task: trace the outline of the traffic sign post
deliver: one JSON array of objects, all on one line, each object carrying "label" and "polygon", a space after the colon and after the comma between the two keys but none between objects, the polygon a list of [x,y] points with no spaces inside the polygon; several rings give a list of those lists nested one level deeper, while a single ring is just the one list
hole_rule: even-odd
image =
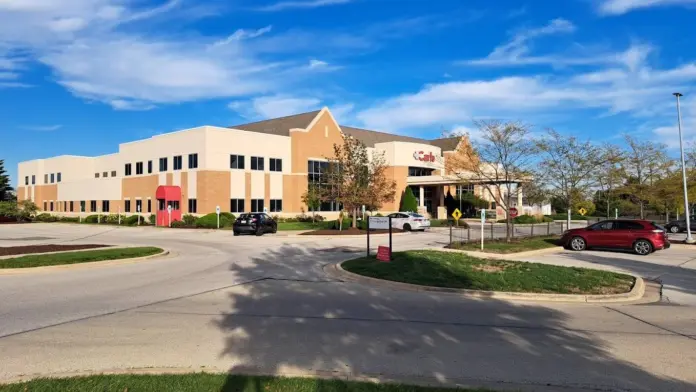
[{"label": "traffic sign post", "polygon": [[140,224],[141,212],[141,208],[142,207],[138,206],[136,207],[136,211],[138,215],[138,219],[137,223],[138,227]]},{"label": "traffic sign post", "polygon": [[168,216],[168,226],[171,227],[171,216],[172,206],[170,205],[169,204],[167,208]]},{"label": "traffic sign post", "polygon": [[118,208],[118,223],[120,226],[121,222],[121,214],[120,205]]},{"label": "traffic sign post", "polygon": [[370,229],[389,229],[389,245],[388,249],[382,246],[378,247],[377,260],[388,262],[392,260],[392,217],[368,217],[366,228],[367,228],[367,256],[370,257]]},{"label": "traffic sign post", "polygon": [[487,210],[483,209],[481,211],[481,234],[480,232],[481,240],[481,250],[485,249],[484,248],[484,229],[485,223],[486,211]]},{"label": "traffic sign post", "polygon": [[511,218],[513,218],[517,217],[519,213],[517,209],[518,208],[513,207],[509,209],[509,213]]},{"label": "traffic sign post", "polygon": [[451,215],[455,220],[458,227],[459,219],[460,219],[462,215],[461,211],[457,208],[458,209],[455,209]]},{"label": "traffic sign post", "polygon": [[217,229],[221,228],[220,227],[220,206],[216,206],[217,224]]},{"label": "traffic sign post", "polygon": [[588,211],[584,208],[580,208],[578,212],[583,216],[585,216],[587,212]]}]

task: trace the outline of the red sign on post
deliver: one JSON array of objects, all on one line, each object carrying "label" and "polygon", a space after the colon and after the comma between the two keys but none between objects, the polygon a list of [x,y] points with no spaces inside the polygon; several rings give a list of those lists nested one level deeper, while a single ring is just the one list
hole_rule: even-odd
[{"label": "red sign on post", "polygon": [[391,260],[391,252],[389,247],[383,246],[378,246],[377,259],[378,260],[385,262],[390,262]]},{"label": "red sign on post", "polygon": [[512,218],[514,218],[518,216],[518,209],[513,207],[509,209],[509,213]]}]

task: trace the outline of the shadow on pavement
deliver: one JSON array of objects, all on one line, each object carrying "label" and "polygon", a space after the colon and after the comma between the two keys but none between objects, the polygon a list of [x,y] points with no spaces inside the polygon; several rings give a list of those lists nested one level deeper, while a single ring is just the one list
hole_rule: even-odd
[{"label": "shadow on pavement", "polygon": [[[524,385],[552,390],[568,387],[608,390],[668,391],[694,391],[696,385],[651,374],[632,364],[615,358],[611,352],[611,342],[601,339],[594,331],[571,329],[566,324],[569,318],[564,312],[545,307],[494,300],[466,300],[455,296],[385,290],[357,284],[329,281],[317,265],[308,265],[307,261],[323,250],[319,247],[307,249],[287,245],[254,259],[252,268],[233,265],[231,269],[241,277],[254,278],[267,269],[267,265],[283,269],[291,279],[262,279],[230,294],[228,311],[213,320],[225,335],[225,350],[219,354],[231,361],[230,374],[247,374],[319,375],[326,377],[371,376],[384,380],[418,381],[435,384],[490,387]],[[223,391],[241,390],[254,380],[231,376]],[[326,259],[347,259],[351,254],[325,249]],[[328,390],[317,385],[316,391]]]}]

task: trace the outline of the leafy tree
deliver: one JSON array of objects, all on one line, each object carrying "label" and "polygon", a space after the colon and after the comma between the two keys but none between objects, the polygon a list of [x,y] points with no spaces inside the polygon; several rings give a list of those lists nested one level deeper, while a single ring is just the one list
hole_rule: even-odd
[{"label": "leafy tree", "polygon": [[39,209],[37,205],[33,201],[29,200],[23,200],[17,203],[17,214],[16,216],[18,221],[26,221],[30,220],[34,216],[35,216]]},{"label": "leafy tree", "polygon": [[10,185],[10,180],[4,167],[4,160],[0,159],[0,201],[9,201],[14,200],[14,196],[13,189]]},{"label": "leafy tree", "polygon": [[645,207],[650,201],[654,199],[657,181],[667,175],[674,163],[667,155],[665,145],[648,141],[640,141],[626,134],[625,139],[628,149],[626,153],[626,158],[623,162],[623,169],[625,173],[626,181],[625,187],[627,192],[632,195],[635,201],[640,207],[640,218],[644,220],[645,214]]},{"label": "leafy tree", "polygon": [[407,212],[417,212],[418,202],[411,188],[407,186],[402,194],[401,202],[400,211]]},{"label": "leafy tree", "polygon": [[315,221],[315,215],[316,211],[320,208],[322,202],[320,189],[314,184],[310,184],[305,192],[302,196],[302,202],[305,203],[312,213],[312,218],[313,224]]},{"label": "leafy tree", "polygon": [[602,154],[601,163],[597,168],[596,177],[599,190],[603,195],[602,199],[602,204],[597,204],[598,199],[596,197],[594,203],[597,207],[606,208],[606,217],[610,219],[612,206],[612,201],[614,197],[615,190],[621,186],[625,177],[624,164],[626,156],[622,150],[616,146],[612,145],[606,145],[602,147]]},{"label": "leafy tree", "polygon": [[15,202],[9,201],[0,201],[0,217],[16,218],[17,214],[17,205]]},{"label": "leafy tree", "polygon": [[580,214],[580,209],[585,209],[586,211],[585,215],[588,216],[593,216],[596,210],[596,207],[593,201],[589,200],[583,200],[576,202],[573,206],[572,211],[574,215],[575,213]]}]

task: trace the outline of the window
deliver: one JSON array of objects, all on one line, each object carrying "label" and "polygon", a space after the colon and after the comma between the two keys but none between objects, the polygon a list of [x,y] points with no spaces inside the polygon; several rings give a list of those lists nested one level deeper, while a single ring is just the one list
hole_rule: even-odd
[{"label": "window", "polygon": [[173,161],[173,170],[181,170],[182,168],[182,156],[174,156]]},{"label": "window", "polygon": [[256,170],[263,171],[264,169],[264,158],[262,157],[253,157],[252,155],[251,160],[251,170]]},{"label": "window", "polygon": [[136,165],[136,175],[140,175],[143,174],[143,162],[137,162]]},{"label": "window", "polygon": [[251,202],[251,211],[254,212],[262,212],[264,207],[264,199],[252,199]]},{"label": "window", "polygon": [[52,173],[50,175],[50,182],[53,183],[55,182],[55,175],[56,174]]},{"label": "window", "polygon": [[243,199],[231,199],[230,204],[230,211],[234,213],[241,213],[245,212],[245,206],[244,208],[245,200]]},{"label": "window", "polygon": [[189,199],[188,202],[188,212],[191,213],[197,213],[197,199]]},{"label": "window", "polygon": [[54,204],[52,200],[50,203],[50,211],[54,211]]},{"label": "window", "polygon": [[69,211],[72,212],[74,211],[74,203],[75,202],[71,201],[69,203]]},{"label": "window", "polygon": [[95,200],[91,200],[93,201],[90,201],[90,212],[96,212],[97,210],[97,202]]},{"label": "window", "polygon": [[67,210],[67,201],[64,201],[63,204],[63,211],[66,212]]},{"label": "window", "polygon": [[130,176],[132,173],[132,166],[129,162],[128,164],[125,164],[125,168],[124,173],[125,176]]},{"label": "window", "polygon": [[147,170],[148,174],[152,173],[153,169],[152,161],[150,160],[147,165]]},{"label": "window", "polygon": [[34,185],[35,185],[35,175],[32,175],[31,178],[31,184]]},{"label": "window", "polygon": [[168,201],[167,203],[167,207],[171,206],[172,207],[172,211],[181,209],[180,208],[179,201]]},{"label": "window", "polygon": [[625,221],[616,221],[614,229],[617,230],[644,230],[644,226],[637,222]]},{"label": "window", "polygon": [[459,197],[459,195],[464,194],[474,194],[474,184],[467,184],[465,185],[458,185],[456,188],[456,196]]},{"label": "window", "polygon": [[117,172],[116,171],[112,171],[111,173],[111,177],[115,177],[117,176]]},{"label": "window", "polygon": [[147,202],[147,212],[150,213],[151,211],[151,199],[148,199]]},{"label": "window", "polygon": [[270,212],[282,212],[282,200],[280,199],[274,199],[270,200]]},{"label": "window", "polygon": [[136,212],[138,212],[138,213],[142,212],[142,201],[141,199],[137,199],[136,202]]},{"label": "window", "polygon": [[160,172],[164,172],[167,171],[167,158],[159,158],[159,170]]},{"label": "window", "polygon": [[47,203],[45,200],[43,203],[43,210],[46,211],[47,211]]},{"label": "window", "polygon": [[603,221],[605,222],[600,222],[590,227],[593,230],[612,230],[614,227],[614,222],[610,221]]},{"label": "window", "polygon": [[85,212],[86,208],[86,202],[84,201],[80,201],[80,212]]},{"label": "window", "polygon": [[62,176],[60,172],[58,173],[57,174],[57,182],[59,182],[59,184],[62,180]]},{"label": "window", "polygon": [[230,155],[230,168],[233,169],[244,169],[245,167],[244,160],[245,162],[245,157],[242,155],[236,155],[232,154],[234,155]]},{"label": "window", "polygon": [[28,185],[29,183],[29,177],[27,176],[25,176],[25,185]]},{"label": "window", "polygon": [[270,167],[270,171],[277,172],[282,172],[282,159],[272,158],[270,158],[269,161]]},{"label": "window", "polygon": [[125,203],[124,208],[126,213],[130,213],[131,211],[131,201],[129,200],[125,200]]},{"label": "window", "polygon": [[188,157],[188,167],[189,169],[193,169],[198,168],[198,154],[196,153],[192,154],[189,154]]},{"label": "window", "polygon": [[108,176],[108,172],[106,171],[102,173],[102,177],[105,178],[109,177]]},{"label": "window", "polygon": [[[308,160],[308,183],[311,185],[320,187],[328,182],[327,176],[329,175],[330,167],[330,163],[327,161],[320,161]],[[320,206],[319,211],[339,211],[342,209],[342,205],[335,201],[323,201]]]},{"label": "window", "polygon": [[48,184],[48,174],[45,174],[44,177],[44,184]]},{"label": "window", "polygon": [[95,173],[95,178],[99,178],[100,176],[100,174],[99,173]]},{"label": "window", "polygon": [[109,212],[110,208],[110,202],[107,200],[103,200],[102,203],[102,212]]},{"label": "window", "polygon": [[409,167],[408,170],[408,176],[431,176],[434,169],[423,168],[419,167]]}]

